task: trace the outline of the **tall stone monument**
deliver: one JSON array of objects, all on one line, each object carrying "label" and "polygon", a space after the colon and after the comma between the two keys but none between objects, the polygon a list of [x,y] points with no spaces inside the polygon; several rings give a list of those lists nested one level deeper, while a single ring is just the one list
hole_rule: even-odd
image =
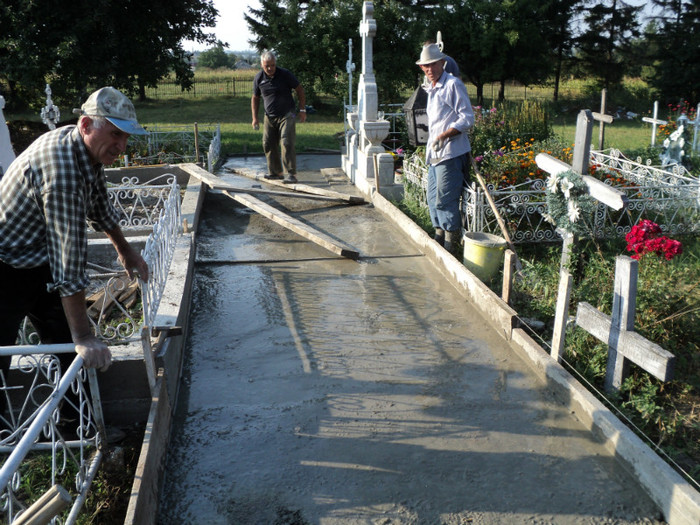
[{"label": "tall stone monument", "polygon": [[363,5],[363,17],[359,30],[362,40],[362,70],[359,81],[357,111],[352,111],[347,114],[347,120],[349,125],[346,154],[343,159],[343,168],[354,184],[367,193],[379,190],[384,195],[394,197],[399,189],[394,183],[393,157],[387,153],[381,143],[389,134],[390,123],[384,119],[378,119],[378,100],[376,80],[373,67],[373,40],[377,30],[377,23],[373,17],[374,9],[373,2],[367,1]]},{"label": "tall stone monument", "polygon": [[5,105],[5,101],[4,97],[0,95],[0,177],[6,172],[10,164],[15,158],[15,154],[12,147],[9,131],[3,112]]}]

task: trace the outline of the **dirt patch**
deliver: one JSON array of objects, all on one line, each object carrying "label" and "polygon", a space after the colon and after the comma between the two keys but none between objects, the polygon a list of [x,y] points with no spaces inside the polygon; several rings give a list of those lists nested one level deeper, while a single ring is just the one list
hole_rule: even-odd
[{"label": "dirt patch", "polygon": [[[47,126],[41,122],[22,120],[7,121],[13,150],[18,157],[30,144],[40,136],[50,130]],[[59,127],[77,123],[77,119],[73,119],[61,123]]]}]

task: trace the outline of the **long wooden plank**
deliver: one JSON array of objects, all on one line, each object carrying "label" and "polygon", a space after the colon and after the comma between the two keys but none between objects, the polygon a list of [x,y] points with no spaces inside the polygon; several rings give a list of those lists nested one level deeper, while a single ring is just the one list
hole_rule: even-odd
[{"label": "long wooden plank", "polygon": [[243,171],[230,170],[232,173],[273,185],[301,192],[329,197],[333,197],[351,204],[366,204],[367,201],[362,197],[349,195],[322,188],[298,183],[286,183],[281,180],[272,180],[266,179],[261,175],[253,174]]},{"label": "long wooden plank", "polygon": [[152,525],[156,522],[159,486],[162,480],[171,422],[172,409],[167,390],[165,378],[162,370],[158,375],[155,387],[157,395],[153,395],[146,427],[144,441],[137,465],[124,523],[128,525]]},{"label": "long wooden plank", "polygon": [[338,243],[327,235],[320,232],[292,217],[276,209],[261,201],[253,196],[225,191],[223,193],[238,202],[275,222],[332,252],[344,257],[356,260],[360,253]]},{"label": "long wooden plank", "polygon": [[658,345],[646,339],[635,332],[613,330],[611,317],[604,314],[587,303],[583,302],[578,304],[576,318],[576,324],[601,341],[609,344],[613,339],[617,339],[617,351],[662,381],[668,381],[673,378],[675,356]]},{"label": "long wooden plank", "polygon": [[234,185],[224,183],[220,183],[209,187],[216,191],[229,191],[239,193],[254,195],[265,195],[298,198],[323,201],[344,202],[339,198],[293,192],[289,191],[285,192],[272,190],[268,190],[257,188],[241,188]]},{"label": "long wooden plank", "polygon": [[321,200],[343,201],[345,200],[337,197],[313,195],[308,194],[296,193],[290,191],[284,192],[252,188],[241,188],[223,181],[219,178],[209,172],[194,164],[185,164],[182,169],[206,184],[213,190],[226,190],[250,194],[266,194],[275,196],[279,196],[305,198]]}]

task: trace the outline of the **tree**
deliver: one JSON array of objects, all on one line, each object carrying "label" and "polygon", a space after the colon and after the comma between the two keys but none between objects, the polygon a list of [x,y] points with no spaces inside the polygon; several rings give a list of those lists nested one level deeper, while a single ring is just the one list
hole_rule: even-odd
[{"label": "tree", "polygon": [[700,0],[655,0],[655,4],[660,8],[661,13],[657,20],[660,26],[657,33],[652,39],[656,52],[651,55],[655,66],[652,74],[647,75],[645,79],[662,94],[668,102],[676,102],[680,99],[687,100],[694,104],[700,101],[700,87],[697,80],[700,75]]},{"label": "tree", "polygon": [[10,85],[20,85],[25,91],[20,94],[28,99],[39,98],[38,90],[44,88],[45,79],[50,79],[55,99],[77,104],[91,89],[105,85],[112,85],[132,95],[138,92],[141,98],[145,98],[145,86],[157,86],[157,81],[172,72],[184,90],[191,86],[193,75],[189,63],[189,54],[181,47],[184,40],[215,43],[217,38],[203,32],[202,27],[213,27],[218,13],[210,0],[152,0],[148,2],[137,0],[76,0],[66,3],[55,0],[35,0],[28,2],[9,0],[2,5],[12,17],[8,20],[2,16],[0,43],[9,51],[0,58],[0,77]]},{"label": "tree", "polygon": [[586,72],[595,78],[600,79],[603,88],[609,89],[611,85],[619,84],[625,74],[632,41],[639,36],[639,26],[637,20],[641,7],[635,7],[622,0],[603,0],[590,8],[584,19],[588,27],[576,40],[579,53],[578,57]]},{"label": "tree", "polygon": [[235,55],[226,53],[224,50],[223,45],[218,45],[206,50],[199,54],[197,65],[200,67],[215,69],[222,68],[235,69],[235,64],[237,59]]},{"label": "tree", "polygon": [[559,95],[559,88],[563,71],[564,65],[571,57],[574,44],[574,33],[572,27],[580,15],[583,8],[583,0],[550,0],[543,3],[544,19],[548,21],[546,29],[545,40],[549,43],[553,65],[554,85],[553,100],[557,102]]},{"label": "tree", "polygon": [[[352,38],[354,45],[353,57],[357,66],[355,79],[359,78],[362,48],[360,44],[359,25],[362,18],[362,0],[262,0],[259,10],[250,8],[245,18],[254,36],[252,42],[258,51],[275,50],[279,65],[292,70],[302,83],[310,101],[315,101],[316,93],[330,93],[341,99],[345,98],[348,88],[346,73],[346,63],[348,55],[348,41]],[[374,64],[380,102],[393,102],[419,73],[415,64],[420,48],[421,31],[414,30],[416,19],[413,8],[398,0],[380,0],[375,2],[374,16],[377,20],[378,31],[374,41]]]}]

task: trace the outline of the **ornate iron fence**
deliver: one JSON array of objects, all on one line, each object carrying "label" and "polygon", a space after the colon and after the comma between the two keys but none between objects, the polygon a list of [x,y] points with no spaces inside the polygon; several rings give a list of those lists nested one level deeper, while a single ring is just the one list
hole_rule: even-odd
[{"label": "ornate iron fence", "polygon": [[[211,162],[215,164],[220,155],[221,133],[219,124],[197,124],[196,126],[174,125],[155,125],[150,127],[148,135],[132,135],[127,148],[127,163],[136,165],[173,164],[187,162],[199,162],[201,155],[200,151],[209,152]],[[215,143],[214,150],[209,149]]]},{"label": "ornate iron fence", "polygon": [[[0,471],[0,511],[8,524],[23,514],[35,516],[22,480],[28,475],[26,459],[30,452],[44,452],[46,461],[33,460],[39,463],[33,468],[45,474],[51,487],[60,486],[62,495],[73,503],[65,521],[57,517],[51,523],[75,523],[103,456],[106,434],[95,370],[82,368],[83,360],[77,355],[68,370],[62,372],[57,355],[44,353],[75,352],[72,345],[19,346],[0,349],[0,355],[14,355],[17,361],[15,370],[24,377],[23,386],[10,385],[0,371],[0,392],[5,410],[0,417],[0,453],[8,454]],[[74,486],[62,487],[72,481]]]},{"label": "ornate iron fence", "polygon": [[[167,174],[141,185],[136,178],[125,177],[120,185],[109,187],[108,192],[111,201],[122,214],[121,227],[125,232],[147,228],[151,231],[142,250],[142,254],[149,267],[149,281],[130,281],[120,264],[115,260],[111,266],[88,262],[88,273],[91,283],[86,293],[89,318],[97,335],[110,344],[123,344],[140,338],[140,328],[145,324],[150,325],[157,311],[166,282],[178,235],[182,234],[180,190],[173,175]],[[25,320],[18,336],[21,344],[38,344],[39,339],[29,320]],[[153,183],[161,179],[166,183],[161,185]]]},{"label": "ornate iron fence", "polygon": [[[0,356],[12,356],[12,383],[0,370],[0,453],[9,454],[0,473],[0,509],[8,524],[30,508],[22,482],[26,466],[25,457],[32,451],[47,452],[47,477],[51,486],[64,483],[68,476],[74,479],[75,487],[70,490],[76,496],[67,518],[57,518],[54,523],[74,524],[102,458],[106,435],[97,380],[94,369],[84,369],[82,358],[77,355],[68,370],[61,370],[61,364],[55,354],[75,351],[74,345],[41,345],[30,323],[26,319],[19,337],[21,345],[0,349]],[[121,226],[125,231],[147,227],[153,228],[142,251],[150,272],[148,281],[129,281],[124,271],[107,266],[90,263],[88,271],[93,284],[87,294],[89,299],[88,313],[96,333],[111,345],[140,339],[141,326],[152,324],[163,294],[181,226],[180,192],[175,176],[167,174],[162,185],[154,184],[157,180],[141,185],[137,179],[124,178],[119,185],[107,188],[110,198],[123,215]]]},{"label": "ornate iron fence", "polygon": [[[671,172],[627,159],[618,151],[607,152],[591,152],[591,164],[604,167],[615,172],[617,181],[609,179],[605,182],[626,193],[629,205],[623,210],[615,211],[601,204],[597,207],[591,220],[593,235],[597,238],[609,238],[622,237],[642,218],[650,219],[660,225],[664,231],[673,234],[700,233],[700,181],[677,170]],[[518,243],[559,241],[560,237],[552,224],[543,219],[546,212],[546,186],[543,180],[535,179],[516,185],[497,189],[492,185],[487,186],[499,212],[506,224],[513,242]],[[461,207],[466,230],[500,235],[500,230],[495,216],[481,187],[474,183],[463,191]],[[426,205],[427,167],[420,156],[414,155],[404,160],[404,177],[410,186],[406,192],[413,193],[421,204]]]}]

